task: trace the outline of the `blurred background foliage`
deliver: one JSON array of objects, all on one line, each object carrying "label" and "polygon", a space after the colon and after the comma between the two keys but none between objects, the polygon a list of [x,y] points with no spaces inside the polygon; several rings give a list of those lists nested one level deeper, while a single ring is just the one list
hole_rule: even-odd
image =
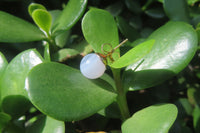
[{"label": "blurred background foliage", "polygon": [[[90,8],[100,8],[109,11],[115,18],[118,25],[120,39],[129,38],[129,44],[121,48],[122,50],[122,54],[146,38],[155,30],[170,20],[175,21],[184,21],[192,25],[197,32],[199,32],[200,22],[200,0],[89,0],[86,11]],[[189,65],[181,72],[176,76],[158,86],[143,90],[127,93],[129,107],[132,114],[137,111],[153,104],[162,103],[164,102],[173,103],[177,105],[179,112],[178,117],[174,125],[170,131],[172,133],[200,133],[200,54],[198,49],[195,56]],[[68,1],[65,0],[0,0],[0,10],[7,12],[33,23],[33,22],[27,11],[28,5],[33,2],[42,4],[49,10],[62,9]],[[82,131],[101,130],[120,129],[120,121],[116,119],[105,118],[99,115],[93,115],[92,117],[75,123],[67,123],[67,126],[82,130]],[[42,53],[43,49],[41,42],[32,42],[30,43],[16,43],[12,44],[0,43],[0,51],[4,54],[8,61],[9,61],[20,52],[30,48],[37,48],[38,51]],[[86,42],[84,41],[81,29],[81,19],[73,28],[72,28],[67,41],[66,47],[78,47],[81,45],[75,45],[80,43],[85,46]],[[75,64],[78,68],[80,58],[74,58],[67,63]],[[91,51],[89,47],[85,53],[83,51],[83,55]],[[80,50],[85,48],[80,47]],[[72,132],[68,130],[67,132]]]}]

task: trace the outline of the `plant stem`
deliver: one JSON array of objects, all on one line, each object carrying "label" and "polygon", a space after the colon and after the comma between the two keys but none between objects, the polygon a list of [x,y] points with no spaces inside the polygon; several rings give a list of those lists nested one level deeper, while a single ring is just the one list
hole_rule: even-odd
[{"label": "plant stem", "polygon": [[129,119],[130,115],[127,103],[126,96],[126,92],[125,92],[123,87],[121,78],[120,73],[120,69],[112,69],[113,75],[115,82],[115,83],[117,90],[117,94],[118,94],[117,98],[117,102],[121,113],[122,121],[125,121],[128,117]]}]

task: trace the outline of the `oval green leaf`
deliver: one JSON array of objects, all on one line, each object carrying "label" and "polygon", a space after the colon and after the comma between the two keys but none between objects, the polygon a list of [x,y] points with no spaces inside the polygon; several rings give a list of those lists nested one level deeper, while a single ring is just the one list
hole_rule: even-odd
[{"label": "oval green leaf", "polygon": [[154,86],[168,79],[176,74],[177,74],[186,67],[193,57],[197,49],[197,44],[198,40],[197,35],[192,26],[183,22],[168,22],[168,23],[161,27],[150,35],[148,39],[152,39],[155,40],[155,44],[153,45],[152,49],[149,54],[146,55],[143,62],[139,61],[137,63],[130,65],[126,68],[126,72],[124,74],[124,83],[125,87],[131,89],[135,90],[142,89]]},{"label": "oval green leaf", "polygon": [[99,84],[98,80],[90,80],[84,77],[80,72],[80,71],[65,65],[57,63],[50,62],[46,62],[38,65],[31,70],[27,78],[26,87],[30,98],[32,102],[39,110],[45,114],[50,116],[56,119],[66,121],[73,121],[82,119],[88,117],[109,105],[115,100],[116,94],[106,89],[110,89],[111,85],[101,80],[101,84]]},{"label": "oval green leaf", "polygon": [[132,132],[139,133],[168,133],[169,130],[172,125],[176,119],[178,111],[175,105],[171,104],[163,104],[159,105],[154,105],[143,109],[135,113],[132,117],[125,121],[122,125],[122,133],[134,133]]},{"label": "oval green leaf", "polygon": [[65,133],[65,126],[64,122],[56,120],[52,118],[46,116],[42,116],[37,120],[29,127],[27,127],[26,132],[27,133]]},{"label": "oval green leaf", "polygon": [[116,20],[119,28],[122,34],[127,38],[128,38],[128,40],[132,42],[138,38],[140,37],[140,35],[136,29],[129,25],[129,23],[123,18],[118,16],[117,18],[116,16]]},{"label": "oval green leaf", "polygon": [[30,104],[30,102],[29,102],[26,90],[24,89],[25,83],[25,79],[27,75],[31,68],[37,65],[42,62],[42,58],[39,53],[35,50],[31,49],[23,52],[16,56],[8,65],[6,69],[2,78],[0,86],[2,99],[2,107],[3,111],[11,115],[12,116],[17,117],[24,113],[29,108]]},{"label": "oval green leaf", "polygon": [[144,57],[145,55],[149,53],[155,41],[156,40],[149,40],[147,41],[146,41],[138,45],[130,50],[117,60],[112,64],[111,63],[110,67],[117,68],[121,68],[129,65],[138,61]]},{"label": "oval green leaf", "polygon": [[41,9],[46,10],[46,9],[43,5],[35,3],[31,3],[28,8],[29,15],[32,16],[33,11],[37,9]]},{"label": "oval green leaf", "polygon": [[11,15],[7,13],[0,11],[0,19],[1,17],[0,26],[0,42],[6,42],[10,43],[17,42],[15,43],[24,42],[36,41],[43,40],[45,38],[44,34],[38,28],[31,24],[17,17]]},{"label": "oval green leaf", "polygon": [[[102,52],[101,48],[103,44],[108,43],[112,46],[112,48],[116,47],[119,43],[118,31],[117,26],[113,17],[110,13],[104,10],[98,9],[92,9],[86,13],[82,21],[82,30],[85,38],[90,45],[92,45],[93,48],[96,53],[102,53]],[[111,50],[110,47],[108,47],[104,48],[105,51],[109,51]],[[119,48],[115,51],[119,52]]]},{"label": "oval green leaf", "polygon": [[50,33],[50,30],[52,22],[52,18],[51,14],[47,11],[42,9],[37,9],[33,11],[32,16],[32,17],[34,21],[38,26],[40,28],[48,34]]},{"label": "oval green leaf", "polygon": [[66,6],[62,12],[60,16],[56,21],[53,26],[53,32],[62,31],[70,29],[80,18],[85,10],[87,4],[87,0],[70,0],[67,4]]},{"label": "oval green leaf", "polygon": [[165,12],[170,19],[170,20],[179,21],[183,21],[187,22],[191,21],[189,19],[189,14],[187,2],[184,0],[164,0],[164,3],[163,4]]}]

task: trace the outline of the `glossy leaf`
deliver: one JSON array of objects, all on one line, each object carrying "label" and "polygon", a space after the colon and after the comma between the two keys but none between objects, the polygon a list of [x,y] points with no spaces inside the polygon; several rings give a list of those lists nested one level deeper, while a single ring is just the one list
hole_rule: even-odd
[{"label": "glossy leaf", "polygon": [[48,34],[50,33],[50,30],[52,22],[52,18],[51,14],[47,11],[42,9],[37,9],[33,11],[32,16],[32,17],[34,21],[38,26],[40,28]]},{"label": "glossy leaf", "polygon": [[[139,61],[136,63],[128,66],[124,75],[124,83],[125,87],[130,89],[132,88],[133,90],[142,89],[157,85],[158,84],[168,79],[178,73],[186,67],[193,57],[197,49],[197,35],[192,26],[187,24],[183,22],[168,22],[163,26],[158,29],[151,34],[148,39],[152,39],[156,41],[150,53],[145,56],[143,62]],[[138,67],[137,69],[135,68]]]},{"label": "glossy leaf", "polygon": [[6,69],[4,74],[2,78],[1,85],[2,105],[2,107],[3,111],[13,116],[13,117],[17,117],[24,113],[29,107],[30,106],[30,102],[29,102],[26,90],[24,88],[25,83],[25,79],[27,75],[31,68],[37,65],[42,62],[42,58],[36,50],[31,49],[26,51],[25,51],[16,56],[9,64]]},{"label": "glossy leaf", "polygon": [[11,15],[5,12],[0,11],[0,19],[1,17],[0,26],[0,42],[6,42],[10,43],[17,42],[26,42],[42,40],[45,38],[44,34],[38,28],[31,24],[17,17]]},{"label": "glossy leaf", "polygon": [[57,63],[50,62],[48,63],[43,63],[33,68],[30,72],[27,78],[26,87],[30,98],[32,102],[39,110],[45,114],[50,116],[56,119],[66,121],[74,121],[82,119],[88,117],[109,105],[115,100],[116,94],[110,91],[109,91],[112,87],[110,84],[100,79],[94,80],[90,80],[84,77],[80,72],[80,71],[65,65]]},{"label": "glossy leaf", "polygon": [[41,117],[29,127],[27,128],[26,133],[65,133],[65,126],[64,122],[56,120],[52,118],[45,116],[43,116]]},{"label": "glossy leaf", "polygon": [[123,123],[122,128],[122,132],[125,133],[130,133],[134,132],[139,133],[168,133],[169,130],[172,125],[176,119],[178,111],[175,105],[171,104],[162,104],[160,105],[154,105],[143,109],[137,112],[130,118]]},{"label": "glossy leaf", "polygon": [[128,22],[126,22],[126,20],[121,17],[118,17],[116,18],[118,26],[122,34],[127,38],[128,38],[128,40],[132,42],[138,38],[140,37],[140,36],[137,30],[128,24]]},{"label": "glossy leaf", "polygon": [[[98,9],[90,9],[85,15],[82,21],[82,30],[85,38],[90,45],[92,45],[93,48],[96,53],[103,53],[101,49],[102,45],[106,43],[109,43],[112,47],[113,48],[119,44],[119,40],[118,35],[117,26],[114,19],[110,13],[104,10]],[[110,51],[112,49],[109,47],[107,47],[103,49],[106,51]],[[119,52],[118,48],[116,51]],[[118,58],[120,57],[115,57]]]},{"label": "glossy leaf", "polygon": [[85,10],[87,4],[87,0],[70,0],[67,4],[59,17],[54,24],[53,28],[53,32],[60,31],[62,31],[70,29],[80,18]]},{"label": "glossy leaf", "polygon": [[40,9],[46,10],[46,9],[43,5],[35,3],[31,3],[28,8],[29,15],[32,16],[32,13],[35,11],[33,10]]},{"label": "glossy leaf", "polygon": [[138,61],[144,57],[145,55],[149,53],[152,48],[152,47],[155,42],[155,40],[148,40],[150,41],[143,42],[143,43],[138,45],[130,50],[117,60],[112,64],[110,66],[114,68],[121,68],[129,65]]},{"label": "glossy leaf", "polygon": [[189,22],[189,13],[187,4],[185,0],[164,0],[163,7],[164,5],[164,9],[167,15],[170,19],[171,20],[178,21],[182,21]]}]

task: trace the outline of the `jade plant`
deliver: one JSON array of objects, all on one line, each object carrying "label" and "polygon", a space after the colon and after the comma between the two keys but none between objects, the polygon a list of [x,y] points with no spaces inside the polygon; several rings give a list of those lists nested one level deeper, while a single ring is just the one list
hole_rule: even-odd
[{"label": "jade plant", "polygon": [[[134,28],[121,16],[100,8],[90,7],[86,12],[87,0],[70,0],[62,11],[58,10],[47,10],[43,5],[35,3],[30,4],[28,8],[28,12],[35,25],[18,17],[17,17],[0,10],[0,42],[5,43],[25,43],[38,41],[41,46],[40,50],[36,49],[31,49],[25,50],[20,53],[9,62],[4,55],[0,52],[0,129],[2,132],[51,133],[82,132],[74,127],[74,123],[91,117],[97,114],[103,117],[120,120],[121,127],[111,132],[134,133],[165,133],[170,131],[177,117],[178,110],[175,104],[162,102],[141,109],[134,112],[129,108],[131,104],[127,100],[127,93],[132,92],[132,93],[156,86],[180,73],[190,62],[196,53],[198,41],[198,27],[196,31],[189,23],[190,19],[187,14],[186,10],[180,15],[178,11],[176,15],[169,5],[172,5],[173,1],[159,1],[164,4],[164,9],[170,20],[158,28],[147,36],[142,38],[139,34],[129,34],[132,33],[137,33],[137,29]],[[99,72],[103,66],[101,74],[93,79],[89,76],[85,76],[80,72],[79,67],[81,59],[92,53],[96,57],[88,60],[91,64],[83,66],[83,69],[91,75]],[[80,30],[83,34],[81,42],[75,41],[78,45],[71,43],[67,44],[73,30],[73,26],[80,23],[81,21]],[[130,11],[138,13],[147,10],[151,2],[145,4],[140,10],[135,7],[135,11],[131,6],[136,6],[137,3],[126,0],[125,3]],[[126,37],[128,41],[118,48],[118,46]],[[98,62],[102,63],[93,66],[94,62]],[[120,6],[119,2],[113,6]],[[183,1],[182,5],[186,4]]]}]

